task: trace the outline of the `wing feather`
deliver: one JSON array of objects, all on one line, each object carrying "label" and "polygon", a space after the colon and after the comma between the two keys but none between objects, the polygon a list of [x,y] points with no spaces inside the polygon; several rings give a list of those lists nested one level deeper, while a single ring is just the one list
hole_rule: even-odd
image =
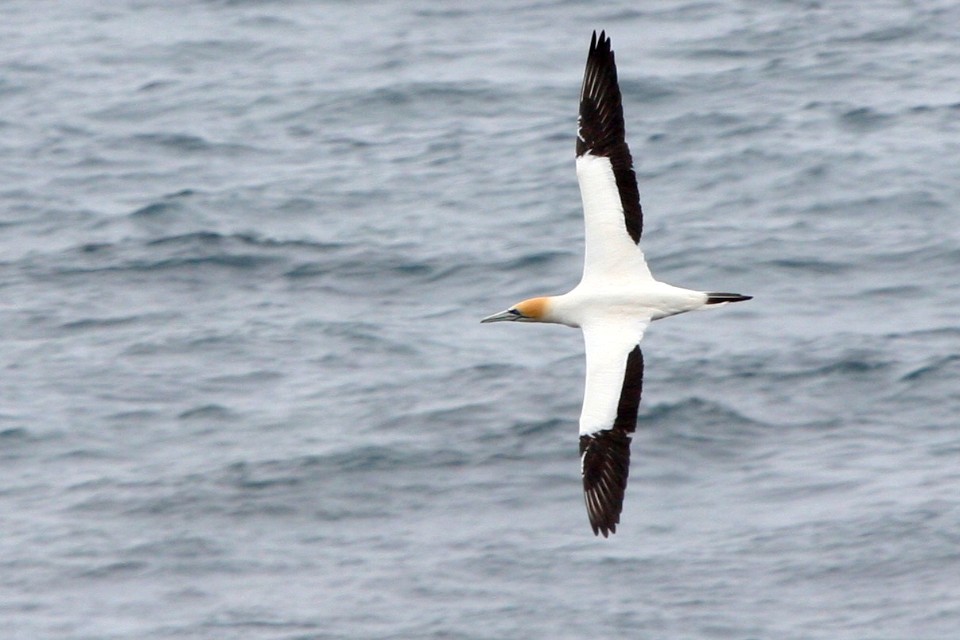
[{"label": "wing feather", "polygon": [[617,326],[606,323],[602,326],[584,326],[587,360],[587,371],[584,402],[580,423],[581,474],[583,481],[585,502],[591,526],[595,534],[607,536],[615,532],[622,508],[629,471],[630,439],[635,429],[641,395],[644,364],[642,353],[638,345],[647,323]]},{"label": "wing feather", "polygon": [[578,175],[585,214],[586,234],[585,278],[593,272],[607,273],[626,270],[650,277],[643,255],[636,247],[642,234],[643,218],[631,154],[626,143],[621,93],[619,88],[615,61],[609,38],[602,31],[598,39],[594,31],[588,56],[581,90],[576,150]]}]

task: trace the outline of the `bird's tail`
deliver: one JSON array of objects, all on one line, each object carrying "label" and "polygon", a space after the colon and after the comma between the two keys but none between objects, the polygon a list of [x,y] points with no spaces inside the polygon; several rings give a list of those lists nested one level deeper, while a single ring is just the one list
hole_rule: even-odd
[{"label": "bird's tail", "polygon": [[709,305],[750,300],[753,297],[736,293],[716,292],[710,292],[705,295],[707,295],[707,299],[706,304]]}]

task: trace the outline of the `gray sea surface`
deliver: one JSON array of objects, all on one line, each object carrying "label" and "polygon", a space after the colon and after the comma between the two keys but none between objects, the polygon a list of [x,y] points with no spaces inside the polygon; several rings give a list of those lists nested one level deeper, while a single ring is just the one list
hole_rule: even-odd
[{"label": "gray sea surface", "polygon": [[[578,638],[842,640],[945,639],[960,635],[960,5],[952,0],[898,1],[440,2],[69,1],[0,3],[0,634],[5,639],[430,639]],[[583,505],[576,440],[584,367],[580,332],[559,326],[481,325],[479,319],[532,295],[565,292],[580,278],[583,231],[573,159],[578,91],[591,33],[606,28],[617,53],[626,117],[645,213],[644,250],[658,278],[685,287],[753,294],[752,302],[660,321],[646,332],[644,395],[621,528],[608,540],[592,535]]]}]

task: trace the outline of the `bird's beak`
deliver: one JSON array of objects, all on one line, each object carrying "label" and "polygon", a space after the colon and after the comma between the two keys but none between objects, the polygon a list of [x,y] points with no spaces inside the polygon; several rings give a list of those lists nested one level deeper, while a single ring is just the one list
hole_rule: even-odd
[{"label": "bird's beak", "polygon": [[513,308],[507,310],[487,317],[481,320],[481,323],[485,323],[503,321],[514,321],[519,319],[522,317],[520,313]]}]

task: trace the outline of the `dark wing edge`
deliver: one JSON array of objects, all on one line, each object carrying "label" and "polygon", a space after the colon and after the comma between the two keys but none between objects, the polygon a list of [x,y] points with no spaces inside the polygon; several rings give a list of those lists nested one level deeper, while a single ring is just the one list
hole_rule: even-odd
[{"label": "dark wing edge", "polygon": [[623,382],[615,421],[611,428],[580,436],[581,467],[585,501],[590,523],[594,533],[606,537],[615,532],[620,519],[629,471],[631,434],[635,431],[642,390],[644,363],[641,349],[637,346],[627,357]]},{"label": "dark wing edge", "polygon": [[635,243],[639,241],[642,234],[643,219],[638,188],[631,154],[626,143],[621,93],[619,88],[614,53],[611,49],[611,41],[602,30],[598,38],[594,30],[586,64],[580,98],[576,152],[577,157],[587,154],[608,158],[611,162],[624,213],[625,223],[628,233]]}]

